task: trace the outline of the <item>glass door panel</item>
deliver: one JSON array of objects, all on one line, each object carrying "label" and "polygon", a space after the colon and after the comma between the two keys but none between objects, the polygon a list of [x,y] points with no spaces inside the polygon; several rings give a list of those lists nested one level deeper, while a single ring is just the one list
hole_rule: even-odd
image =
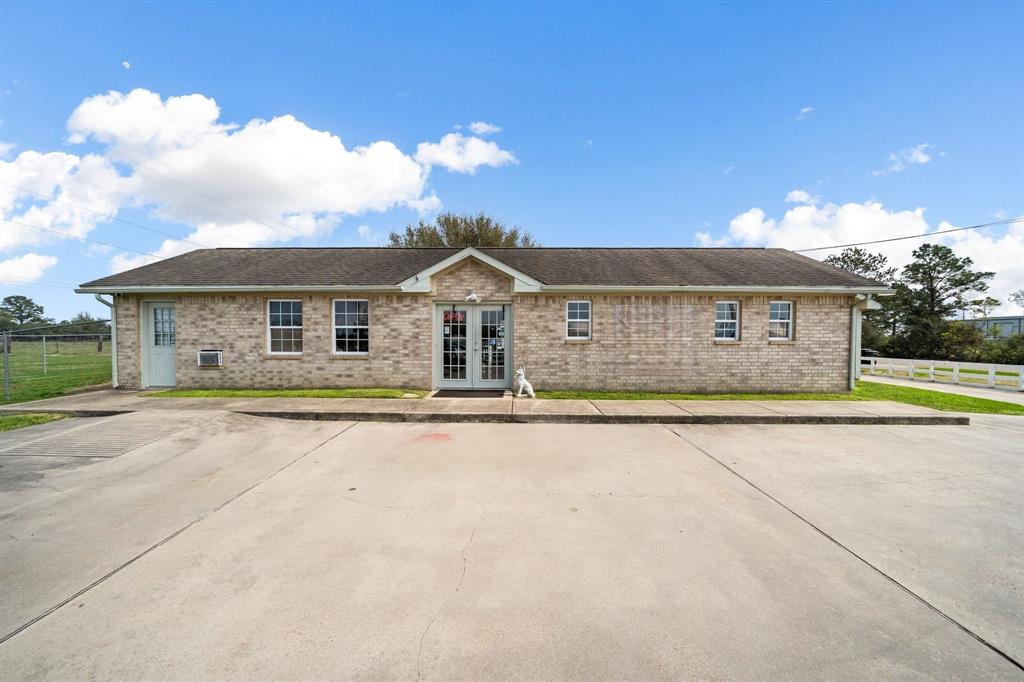
[{"label": "glass door panel", "polygon": [[447,381],[464,381],[468,378],[468,365],[470,345],[469,332],[471,328],[469,324],[469,311],[465,308],[443,310],[441,314],[442,333],[441,338],[441,379]]},{"label": "glass door panel", "polygon": [[479,378],[483,381],[504,381],[506,373],[505,327],[504,310],[500,309],[479,309],[480,373]]}]

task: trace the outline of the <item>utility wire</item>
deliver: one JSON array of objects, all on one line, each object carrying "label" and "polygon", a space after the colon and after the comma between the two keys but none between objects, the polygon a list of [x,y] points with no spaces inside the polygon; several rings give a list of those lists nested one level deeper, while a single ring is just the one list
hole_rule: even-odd
[{"label": "utility wire", "polygon": [[[260,224],[285,236],[290,239],[295,238],[297,234],[280,229],[224,202],[194,187],[150,167],[145,165],[134,159],[116,150],[110,149],[109,152],[126,160],[132,164],[173,182],[203,197],[239,214],[248,219]],[[152,159],[159,163],[180,173],[181,172],[158,160]],[[151,158],[141,155],[145,158]]]},{"label": "utility wire", "polygon": [[930,237],[936,235],[944,234],[993,226],[1024,222],[1024,216],[1020,216],[1013,218],[981,224],[944,230],[934,232],[861,242],[794,250],[798,253],[804,253],[825,250],[875,244],[911,239]]},{"label": "utility wire", "polygon": [[[231,157],[215,148],[201,137],[194,134],[168,116],[164,115],[160,117],[166,122],[178,129],[183,134],[193,141],[205,147],[216,154],[218,158],[229,163],[237,168],[244,173],[249,170],[245,165],[236,158]],[[285,233],[293,236],[303,236],[294,233],[288,225],[279,219],[270,218],[284,229]],[[187,175],[165,162],[143,154],[143,158],[147,158],[151,160],[156,161],[165,167],[173,170],[183,176]],[[141,151],[136,147],[132,147],[137,152]],[[162,111],[166,114],[166,108]]]},{"label": "utility wire", "polygon": [[56,285],[77,286],[77,285],[67,281],[47,279],[29,279],[4,275],[0,272],[0,281],[21,283],[25,283],[25,284],[38,282]]},{"label": "utility wire", "polygon": [[79,285],[60,286],[37,282],[33,282],[13,281],[9,279],[0,279],[0,289],[7,289],[34,288],[40,288],[57,291],[65,292],[78,286]]},{"label": "utility wire", "polygon": [[3,222],[19,225],[25,227],[47,231],[65,237],[92,243],[141,255],[150,256],[163,260],[166,257],[150,252],[144,252],[88,238],[49,228],[3,218]]},{"label": "utility wire", "polygon": [[121,218],[114,215],[107,214],[89,209],[77,204],[50,197],[30,190],[25,189],[13,184],[0,181],[0,185],[4,185],[13,188],[21,193],[33,195],[44,200],[65,205],[111,220],[127,224],[174,240],[188,243],[201,248],[210,248],[210,247],[191,240],[168,233]]}]

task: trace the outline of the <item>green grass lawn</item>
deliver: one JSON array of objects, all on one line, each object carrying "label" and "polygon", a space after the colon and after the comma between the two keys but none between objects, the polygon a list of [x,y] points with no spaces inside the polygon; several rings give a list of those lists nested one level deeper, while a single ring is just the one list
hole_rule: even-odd
[{"label": "green grass lawn", "polygon": [[46,367],[44,373],[43,360],[43,346],[41,341],[22,341],[16,340],[12,343],[9,357],[10,365],[11,399],[6,402],[0,392],[0,404],[9,404],[63,395],[85,387],[110,384],[112,371],[109,341],[105,341],[101,350],[95,341],[48,341],[46,349]]},{"label": "green grass lawn", "polygon": [[179,398],[396,398],[422,398],[427,392],[422,390],[412,389],[378,388],[339,388],[337,389],[174,389],[145,394],[150,397]]},{"label": "green grass lawn", "polygon": [[863,401],[880,400],[899,402],[945,411],[995,414],[1024,415],[1024,406],[992,399],[977,398],[915,388],[859,381],[856,388],[852,393],[749,393],[715,394],[577,391],[537,391],[538,398],[547,399],[624,400],[820,400],[824,401],[851,400]]},{"label": "green grass lawn", "polygon": [[67,415],[59,414],[44,414],[30,413],[28,414],[0,415],[0,432],[9,431],[26,427],[50,422],[62,419],[67,417]]},{"label": "green grass lawn", "polygon": [[858,382],[853,394],[856,400],[887,400],[921,406],[943,411],[991,414],[1024,415],[1024,405],[1000,401],[996,398],[990,399],[973,397],[916,388],[868,382]]}]

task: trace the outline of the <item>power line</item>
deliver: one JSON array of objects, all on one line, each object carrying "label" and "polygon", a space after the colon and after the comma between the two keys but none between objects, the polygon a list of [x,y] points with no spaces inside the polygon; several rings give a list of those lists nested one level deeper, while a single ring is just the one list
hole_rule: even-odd
[{"label": "power line", "polygon": [[0,281],[6,281],[8,282],[12,281],[18,283],[28,283],[41,282],[55,285],[78,286],[75,284],[67,281],[47,279],[30,279],[4,275],[3,273],[0,273]]},{"label": "power line", "polygon": [[37,225],[33,225],[3,218],[3,222],[19,225],[25,227],[47,231],[65,237],[75,239],[125,251],[141,255],[156,257],[161,260],[166,257],[150,252],[144,252],[84,237]]},{"label": "power line", "polygon": [[35,282],[13,281],[9,279],[0,279],[0,288],[12,289],[29,288],[41,288],[50,290],[66,292],[78,286],[77,285],[61,286],[48,284],[40,282]]},{"label": "power line", "polygon": [[58,199],[48,197],[40,193],[25,189],[13,184],[0,181],[0,184],[13,188],[21,193],[33,195],[41,199],[51,202],[63,204],[111,220],[124,223],[135,227],[155,233],[173,240],[185,242],[203,248],[211,248],[207,246],[183,237],[179,237],[168,233],[121,218],[115,215],[106,214],[86,208],[80,205]]},{"label": "power line", "polygon": [[853,243],[794,250],[798,253],[802,253],[874,244],[919,238],[931,237],[931,236],[1000,225],[1024,222],[1024,215],[1019,217],[975,225],[921,234]]},{"label": "power line", "polygon": [[[275,227],[206,193],[187,184],[141,163],[118,151],[111,149],[108,152],[120,157],[137,166],[186,188],[205,198],[233,211],[244,217],[279,233],[291,239],[299,235]],[[157,162],[179,173],[182,173],[164,162],[142,155],[143,157]]]}]

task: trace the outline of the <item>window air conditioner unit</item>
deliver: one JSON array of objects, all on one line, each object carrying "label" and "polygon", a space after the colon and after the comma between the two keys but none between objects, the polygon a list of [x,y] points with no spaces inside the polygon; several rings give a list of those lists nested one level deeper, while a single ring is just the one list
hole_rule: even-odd
[{"label": "window air conditioner unit", "polygon": [[199,367],[219,367],[223,365],[223,351],[218,349],[204,349],[197,352],[197,363]]}]

